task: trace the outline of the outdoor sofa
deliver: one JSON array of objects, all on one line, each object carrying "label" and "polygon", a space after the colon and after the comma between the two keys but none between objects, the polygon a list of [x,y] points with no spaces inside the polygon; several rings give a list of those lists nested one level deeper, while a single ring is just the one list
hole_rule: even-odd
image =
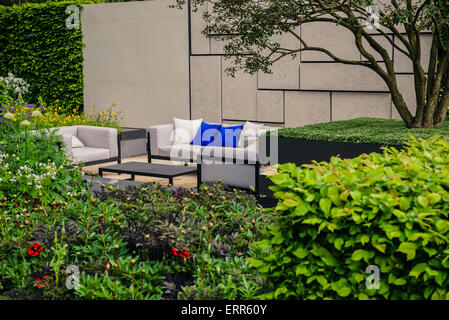
[{"label": "outdoor sofa", "polygon": [[[196,163],[199,170],[199,180],[203,182],[207,181],[214,182],[220,180],[227,185],[247,189],[251,187],[258,188],[258,179],[260,167],[259,145],[258,141],[260,137],[269,130],[275,130],[276,128],[248,122],[244,126],[239,139],[238,143],[235,147],[229,146],[197,145],[189,143],[176,143],[176,134],[175,119],[174,123],[153,126],[147,129],[147,140],[148,162],[151,163],[152,159],[159,159],[183,162],[186,163]],[[225,124],[211,124],[214,125],[219,125],[225,128],[232,127],[235,125]],[[250,134],[247,134],[247,127],[251,127]],[[186,141],[190,141],[192,137],[189,137]]]}]

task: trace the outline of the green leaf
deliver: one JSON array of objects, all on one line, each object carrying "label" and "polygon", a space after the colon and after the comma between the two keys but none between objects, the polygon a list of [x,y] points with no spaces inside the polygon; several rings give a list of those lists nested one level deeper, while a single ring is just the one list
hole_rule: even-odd
[{"label": "green leaf", "polygon": [[427,197],[423,196],[418,196],[417,199],[418,202],[422,207],[427,208],[429,204],[429,201]]},{"label": "green leaf", "polygon": [[344,242],[343,238],[338,238],[334,241],[334,245],[336,249],[341,250],[342,246],[344,243]]},{"label": "green leaf", "polygon": [[379,251],[383,253],[385,253],[386,249],[386,244],[376,244],[375,248]]},{"label": "green leaf", "polygon": [[249,257],[245,259],[250,265],[256,268],[257,268],[263,265],[263,261],[257,260],[258,259],[250,258]]},{"label": "green leaf", "polygon": [[394,280],[393,284],[396,285],[405,285],[407,283],[406,279],[402,278],[396,278],[398,279]]},{"label": "green leaf", "polygon": [[296,276],[300,275],[304,275],[308,277],[311,275],[311,271],[303,264],[302,264],[298,266],[297,265],[295,272],[296,272]]},{"label": "green leaf", "polygon": [[420,263],[416,265],[415,265],[409,273],[409,276],[414,276],[412,277],[418,278],[421,273],[425,271],[428,266],[426,263]]},{"label": "green leaf", "polygon": [[398,250],[396,251],[401,252],[407,255],[407,260],[412,260],[415,258],[416,252],[416,248],[417,248],[416,244],[409,242],[402,242],[399,246]]},{"label": "green leaf", "polygon": [[288,292],[288,290],[285,286],[281,286],[283,287],[280,287],[276,290],[274,295],[275,299],[277,299],[279,295],[284,294]]},{"label": "green leaf", "polygon": [[308,218],[310,219],[306,219],[301,223],[306,224],[312,224],[310,225],[318,224],[322,222],[322,219],[316,218]]},{"label": "green leaf", "polygon": [[295,251],[292,252],[295,256],[301,259],[305,258],[308,254],[308,251],[302,247],[298,247]]},{"label": "green leaf", "polygon": [[291,179],[289,175],[285,173],[278,173],[270,177],[271,180],[274,184],[279,185],[285,184],[291,181]]},{"label": "green leaf", "polygon": [[332,204],[332,201],[330,199],[326,198],[322,198],[321,200],[320,198],[319,204],[320,208],[326,215],[327,216],[329,215]]},{"label": "green leaf", "polygon": [[338,295],[342,297],[346,297],[351,293],[351,289],[348,287],[344,287],[340,289],[337,292]]},{"label": "green leaf", "polygon": [[353,252],[351,259],[355,261],[359,261],[363,259],[367,262],[369,262],[367,261],[373,257],[374,257],[374,252],[361,249],[358,249]]}]

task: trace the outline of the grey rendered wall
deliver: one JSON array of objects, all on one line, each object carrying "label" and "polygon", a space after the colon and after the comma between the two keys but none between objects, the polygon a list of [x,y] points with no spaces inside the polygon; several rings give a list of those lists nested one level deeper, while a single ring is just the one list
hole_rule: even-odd
[{"label": "grey rendered wall", "polygon": [[[363,116],[399,119],[385,84],[377,74],[364,67],[343,65],[335,63],[321,53],[304,52],[294,59],[287,58],[276,63],[270,75],[259,73],[253,76],[241,72],[234,78],[226,76],[224,71],[230,62],[223,57],[223,43],[217,36],[206,37],[200,33],[204,25],[200,12],[167,8],[168,0],[149,1],[85,5],[81,15],[86,47],[84,51],[85,108],[92,104],[102,107],[116,101],[124,117],[123,125],[144,128],[152,125],[172,122],[172,117],[199,118],[212,122],[239,123],[249,120],[276,126],[294,127],[314,123],[348,119]],[[362,59],[354,45],[352,35],[344,29],[327,23],[306,24],[299,30],[309,45],[324,46],[343,58]],[[398,83],[406,101],[413,112],[415,108],[412,67],[402,54],[384,39],[385,46],[389,51],[398,75]],[[431,36],[424,33],[422,37],[424,64]],[[292,37],[284,37],[279,40],[286,46],[293,47],[298,46],[297,40]]]},{"label": "grey rendered wall", "polygon": [[173,117],[190,118],[189,99],[189,67],[188,16],[187,10],[177,10],[168,8],[169,0],[155,0],[153,1],[94,4],[84,5],[81,14],[82,28],[85,46],[84,51],[84,93],[85,111],[91,104],[101,109],[115,102],[123,117],[122,126],[146,128],[152,125],[171,122]]}]

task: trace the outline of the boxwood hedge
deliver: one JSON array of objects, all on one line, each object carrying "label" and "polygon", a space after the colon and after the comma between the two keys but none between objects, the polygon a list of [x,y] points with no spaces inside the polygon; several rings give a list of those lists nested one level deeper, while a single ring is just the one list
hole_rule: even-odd
[{"label": "boxwood hedge", "polygon": [[435,135],[449,135],[449,122],[444,122],[442,126],[438,128],[426,129],[418,129],[420,128],[409,129],[402,120],[371,118],[359,118],[355,119],[316,124],[293,128],[286,128],[280,129],[278,133],[279,137],[310,140],[332,141],[339,142],[364,143],[382,144],[386,145],[399,146],[407,139],[410,133],[419,138],[425,138]]},{"label": "boxwood hedge", "polygon": [[48,104],[57,100],[68,110],[82,107],[83,103],[82,38],[81,29],[67,29],[66,24],[67,15],[66,11],[67,5],[77,5],[81,7],[83,3],[87,3],[91,1],[67,1],[61,2],[33,3],[8,7],[0,6],[0,75],[6,76],[10,72],[29,83],[32,99],[31,103],[36,103],[40,95]]},{"label": "boxwood hedge", "polygon": [[[329,163],[323,162],[297,167],[293,164],[281,164],[272,178],[274,195],[279,201],[276,208],[278,219],[269,232],[269,239],[258,244],[268,250],[265,256],[250,260],[251,264],[268,279],[273,289],[262,297],[282,299],[293,298],[298,299],[449,299],[449,144],[446,138],[436,136],[429,139],[411,139],[400,152],[394,148],[385,148],[382,153],[365,154],[353,159],[332,158]],[[369,265],[378,266],[380,273],[380,287],[368,289],[367,283],[373,285],[373,275],[366,272]]]}]

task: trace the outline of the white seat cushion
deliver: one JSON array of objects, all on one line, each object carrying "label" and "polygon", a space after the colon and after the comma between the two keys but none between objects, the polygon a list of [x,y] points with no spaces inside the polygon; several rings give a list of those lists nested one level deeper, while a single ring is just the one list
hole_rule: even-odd
[{"label": "white seat cushion", "polygon": [[222,147],[204,147],[202,152],[203,160],[213,159],[215,163],[220,163],[222,158],[224,157],[226,162],[233,162],[230,160],[236,159],[238,163],[242,163],[246,160],[255,163],[257,160],[257,150],[255,147],[257,145],[253,143],[254,147],[242,148]]},{"label": "white seat cushion", "polygon": [[175,159],[179,159],[194,160],[199,159],[199,155],[201,154],[202,147],[198,145],[182,144],[178,144],[174,145],[162,146],[158,149],[161,156],[168,157]]},{"label": "white seat cushion", "polygon": [[72,158],[75,163],[82,162],[80,161],[88,162],[102,160],[106,160],[110,158],[110,154],[108,149],[97,148],[89,147],[81,147],[83,148],[78,148],[72,149]]}]

